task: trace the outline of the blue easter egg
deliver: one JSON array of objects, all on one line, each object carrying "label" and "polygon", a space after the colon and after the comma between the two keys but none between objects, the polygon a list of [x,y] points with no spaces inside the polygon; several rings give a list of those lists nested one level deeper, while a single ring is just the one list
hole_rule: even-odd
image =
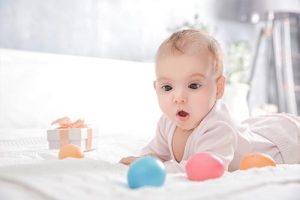
[{"label": "blue easter egg", "polygon": [[129,187],[133,189],[138,188],[145,186],[151,186],[158,187],[163,185],[165,181],[166,177],[166,172],[164,164],[159,160],[153,157],[143,157],[133,162],[130,166],[127,175],[127,179]]}]

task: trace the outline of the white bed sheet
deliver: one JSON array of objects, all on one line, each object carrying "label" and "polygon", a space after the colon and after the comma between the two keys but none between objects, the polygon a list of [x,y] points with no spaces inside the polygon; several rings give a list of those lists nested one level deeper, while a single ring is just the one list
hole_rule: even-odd
[{"label": "white bed sheet", "polygon": [[88,200],[98,199],[209,199],[300,199],[300,165],[280,165],[275,168],[269,167],[244,171],[238,171],[231,173],[225,173],[221,178],[200,182],[193,182],[188,180],[184,174],[168,174],[166,182],[163,187],[157,188],[148,187],[135,190],[130,189],[127,185],[126,178],[128,167],[117,163],[121,156],[137,153],[138,148],[141,148],[150,139],[140,135],[106,134],[98,140],[97,150],[85,153],[86,158],[81,160],[77,159],[73,159],[57,160],[57,150],[48,150],[46,138],[46,130],[0,130],[0,200],[29,199],[74,199],[90,199]]},{"label": "white bed sheet", "polygon": [[[37,163],[42,161],[57,160],[58,150],[49,150],[46,135],[46,129],[0,129],[0,166],[9,166],[23,164]],[[134,154],[138,154],[139,149],[143,146],[150,140],[149,136],[140,135],[115,133],[111,134],[101,134],[100,132],[100,136],[94,143],[97,145],[94,151],[85,152],[85,157],[90,159],[99,160],[116,163],[124,156]]]}]

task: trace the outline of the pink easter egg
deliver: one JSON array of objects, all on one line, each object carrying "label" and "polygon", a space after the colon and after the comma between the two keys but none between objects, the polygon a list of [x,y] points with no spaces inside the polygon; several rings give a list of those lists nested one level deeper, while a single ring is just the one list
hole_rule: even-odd
[{"label": "pink easter egg", "polygon": [[224,173],[224,165],[221,159],[211,153],[205,153],[198,153],[193,155],[187,162],[186,167],[187,178],[193,181],[204,181],[204,180],[217,178],[223,175]]}]

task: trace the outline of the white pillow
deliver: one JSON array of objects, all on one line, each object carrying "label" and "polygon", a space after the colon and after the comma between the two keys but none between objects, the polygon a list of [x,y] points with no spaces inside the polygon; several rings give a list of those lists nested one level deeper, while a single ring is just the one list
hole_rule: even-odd
[{"label": "white pillow", "polygon": [[156,128],[156,123],[160,116],[160,112],[153,87],[154,73],[154,67],[153,63],[147,63],[74,56],[49,54],[43,53],[20,51],[4,49],[0,49],[0,128],[10,129],[21,128],[47,128],[53,120],[60,117],[69,116],[74,120],[78,118],[85,118],[86,122],[98,127],[100,134],[118,133],[153,134]]}]

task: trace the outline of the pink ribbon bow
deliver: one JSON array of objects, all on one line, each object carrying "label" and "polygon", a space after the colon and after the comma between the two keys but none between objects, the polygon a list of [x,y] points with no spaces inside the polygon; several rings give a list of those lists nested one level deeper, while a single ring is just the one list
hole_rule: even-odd
[{"label": "pink ribbon bow", "polygon": [[64,118],[60,118],[55,120],[50,124],[53,125],[57,124],[59,125],[58,129],[73,128],[85,128],[88,126],[84,124],[84,120],[83,119],[79,119],[74,122],[71,121],[69,117],[62,117]]}]

